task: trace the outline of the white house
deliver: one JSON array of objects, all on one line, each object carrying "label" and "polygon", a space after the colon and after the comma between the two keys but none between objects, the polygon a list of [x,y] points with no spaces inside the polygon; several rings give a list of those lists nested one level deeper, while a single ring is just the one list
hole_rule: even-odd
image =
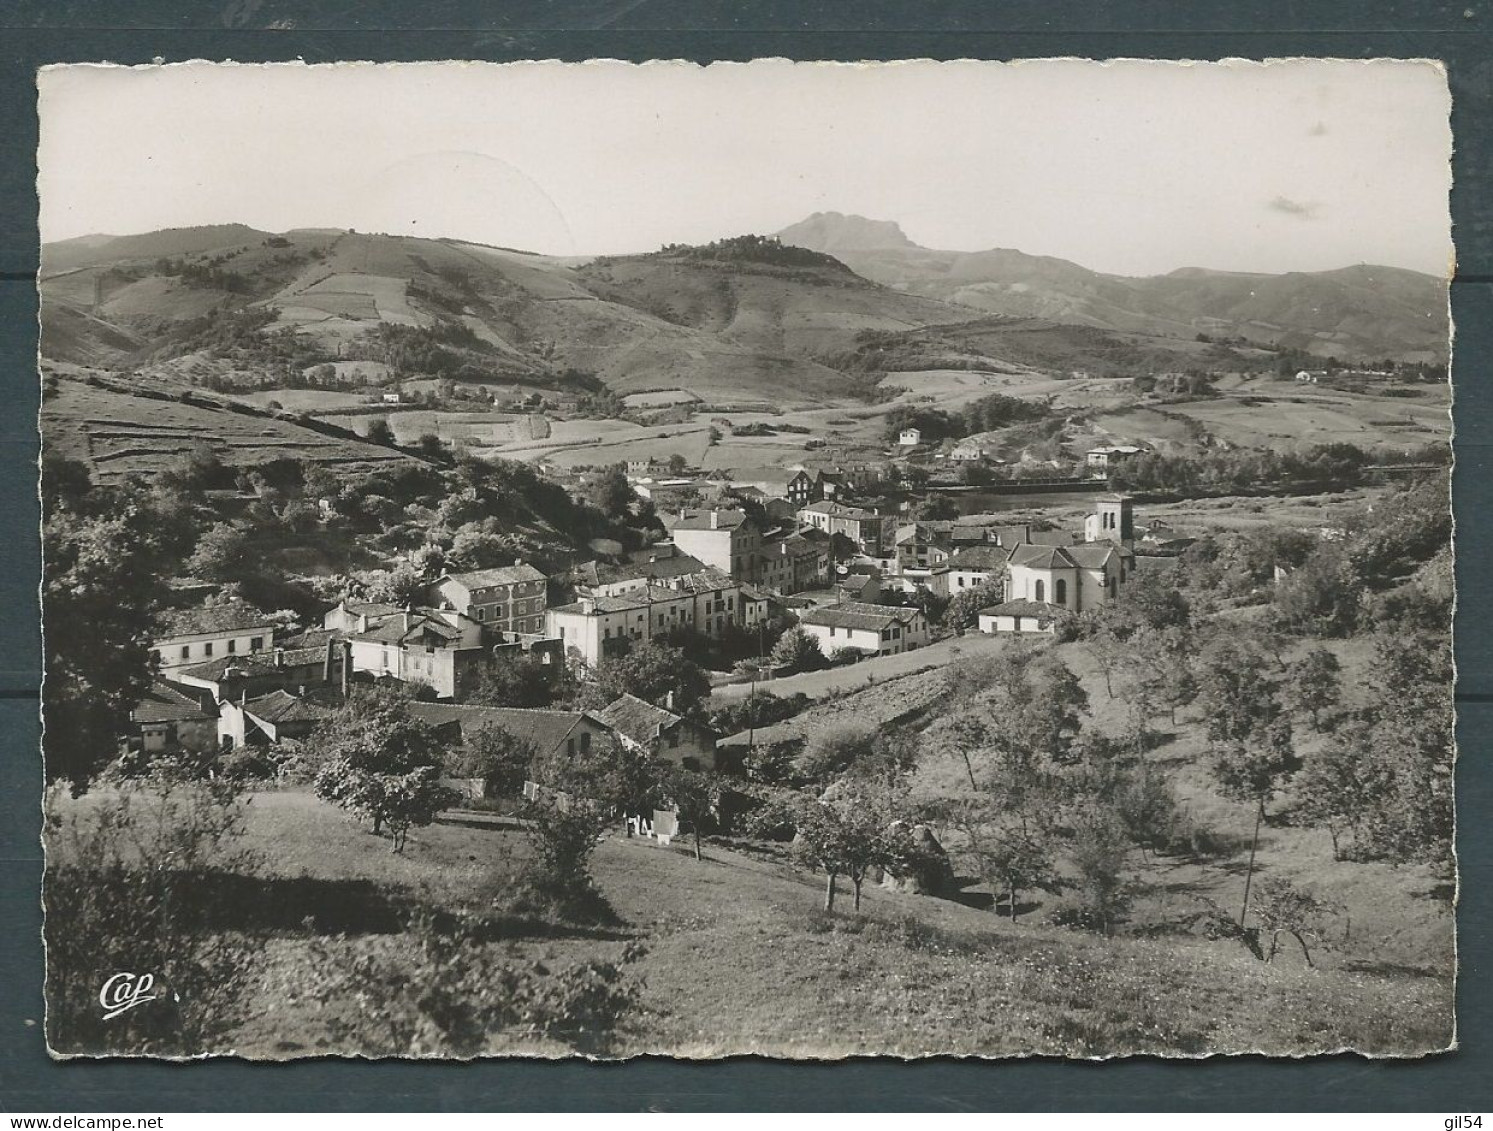
[{"label": "white house", "polygon": [[978,628],[983,633],[1039,633],[1049,635],[1053,634],[1056,621],[1061,612],[1053,605],[1024,600],[1011,600],[981,611],[978,615]]},{"label": "white house", "polygon": [[928,625],[923,612],[918,608],[871,605],[847,601],[839,605],[817,608],[804,613],[799,619],[799,626],[817,641],[827,657],[848,647],[870,655],[897,654],[917,648],[928,641]]},{"label": "white house", "polygon": [[227,655],[249,655],[269,650],[273,644],[274,621],[241,601],[224,604],[169,611],[162,616],[159,630],[152,643],[152,651],[158,660],[160,673],[168,677],[177,670]]},{"label": "white house", "polygon": [[920,445],[922,441],[921,433],[919,429],[915,427],[910,427],[901,430],[898,442],[900,446],[911,447]]}]

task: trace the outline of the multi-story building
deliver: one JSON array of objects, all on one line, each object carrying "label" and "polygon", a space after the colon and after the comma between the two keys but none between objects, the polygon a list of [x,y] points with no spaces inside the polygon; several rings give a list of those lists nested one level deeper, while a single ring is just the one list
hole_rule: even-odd
[{"label": "multi-story building", "polygon": [[819,501],[802,508],[797,516],[800,521],[828,535],[839,534],[851,540],[862,554],[877,558],[884,551],[884,536],[887,526],[881,515],[867,510],[829,501]]},{"label": "multi-story building", "polygon": [[471,618],[492,633],[534,633],[542,630],[547,599],[547,577],[531,565],[518,561],[512,566],[442,575],[431,587],[430,598],[433,605],[452,609]]},{"label": "multi-story building", "polygon": [[1004,581],[1010,551],[993,545],[968,548],[957,552],[943,563],[941,571],[945,581],[946,595],[953,596],[970,589],[976,589]]},{"label": "multi-story building", "polygon": [[663,517],[678,549],[700,560],[705,566],[719,570],[738,580],[748,581],[755,580],[752,570],[755,555],[761,545],[762,535],[754,522],[740,509],[715,507],[707,510],[684,511],[680,515]]},{"label": "multi-story building", "polygon": [[758,583],[784,594],[824,588],[829,584],[832,553],[829,537],[814,531],[784,533],[764,541],[755,562],[753,577]]},{"label": "multi-story building", "polygon": [[583,595],[575,602],[549,609],[546,614],[547,635],[561,639],[568,653],[573,648],[588,665],[624,652],[630,646],[688,631],[716,637],[732,628],[750,630],[768,617],[767,599],[751,587],[738,582],[719,571],[709,569],[660,583],[651,583],[616,594]]},{"label": "multi-story building", "polygon": [[1009,561],[1008,600],[1028,600],[1077,614],[1115,599],[1119,588],[1134,572],[1133,556],[1120,545],[1110,542],[1093,542],[1072,546],[1020,546],[1013,551]]}]

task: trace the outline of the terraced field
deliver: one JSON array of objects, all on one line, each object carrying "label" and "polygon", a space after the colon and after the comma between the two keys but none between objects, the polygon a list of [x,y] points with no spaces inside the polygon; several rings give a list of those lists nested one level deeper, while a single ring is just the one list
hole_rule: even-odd
[{"label": "terraced field", "polygon": [[151,474],[162,470],[184,454],[207,444],[228,464],[249,468],[277,459],[291,458],[347,468],[351,472],[362,472],[376,465],[410,459],[406,455],[348,438],[324,435],[288,420],[242,413],[203,403],[183,403],[149,387],[143,395],[89,385],[80,380],[64,379],[42,404],[42,425],[47,449],[88,464],[96,478],[106,481],[137,473]]}]

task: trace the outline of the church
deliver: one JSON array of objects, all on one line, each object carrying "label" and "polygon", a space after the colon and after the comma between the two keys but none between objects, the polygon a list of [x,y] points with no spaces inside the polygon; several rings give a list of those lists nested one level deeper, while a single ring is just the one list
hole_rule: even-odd
[{"label": "church", "polygon": [[1083,544],[1063,545],[1016,545],[1009,558],[1005,602],[979,612],[979,630],[991,633],[1052,632],[1057,619],[1065,613],[1077,614],[1116,599],[1121,586],[1135,573],[1133,501],[1126,495],[1107,495],[1098,501],[1095,512],[1085,517]]}]

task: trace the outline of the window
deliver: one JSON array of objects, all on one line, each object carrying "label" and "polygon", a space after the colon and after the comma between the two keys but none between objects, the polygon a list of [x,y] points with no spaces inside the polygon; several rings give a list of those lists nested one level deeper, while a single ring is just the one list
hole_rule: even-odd
[{"label": "window", "polygon": [[1034,600],[1042,603],[1045,599],[1045,583],[1041,580],[1036,580],[1034,584]]},{"label": "window", "polygon": [[187,660],[190,656],[190,645],[183,645],[180,650],[180,660]]},{"label": "window", "polygon": [[260,636],[251,637],[250,644],[250,651],[258,651],[263,649],[264,645],[264,638]]},{"label": "window", "polygon": [[576,752],[576,743],[574,738],[567,738],[567,753],[573,756]]},{"label": "window", "polygon": [[212,657],[214,650],[213,642],[209,641],[204,644],[204,655],[208,657]]},{"label": "window", "polygon": [[476,611],[478,621],[485,621],[486,611],[485,609],[479,607]]},{"label": "window", "polygon": [[671,729],[668,735],[668,745],[672,748],[677,748],[679,744],[679,735],[677,729]]},{"label": "window", "polygon": [[580,736],[579,745],[581,752],[585,753],[590,750],[591,742],[591,734],[588,732],[582,732]]},{"label": "window", "polygon": [[231,654],[236,653],[236,640],[230,639],[227,643],[227,651]]},{"label": "window", "polygon": [[1057,579],[1054,587],[1055,595],[1055,603],[1062,605],[1066,605],[1066,598],[1067,594],[1066,585],[1066,580],[1062,579]]}]

